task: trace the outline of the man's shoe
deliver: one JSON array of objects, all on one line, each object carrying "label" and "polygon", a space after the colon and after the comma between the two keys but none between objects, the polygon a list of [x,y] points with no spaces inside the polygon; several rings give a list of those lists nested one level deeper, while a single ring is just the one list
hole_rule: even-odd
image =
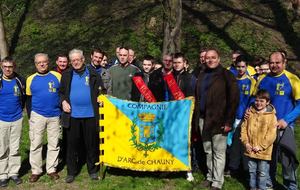
[{"label": "man's shoe", "polygon": [[65,178],[65,182],[68,183],[72,183],[75,179],[75,177],[71,175],[69,175]]},{"label": "man's shoe", "polygon": [[92,180],[98,180],[99,178],[98,179],[98,174],[96,173],[92,173],[94,174],[90,174],[91,181]]},{"label": "man's shoe", "polygon": [[34,183],[38,181],[41,175],[36,174],[32,174],[29,179],[30,184],[31,183]]},{"label": "man's shoe", "polygon": [[208,180],[205,180],[201,182],[200,185],[201,188],[207,188],[211,186],[212,182]]},{"label": "man's shoe", "polygon": [[187,179],[186,177],[187,181],[191,182],[194,181],[194,178],[191,171],[187,172]]},{"label": "man's shoe", "polygon": [[59,179],[61,177],[57,174],[59,173],[54,172],[46,174],[52,179],[50,180],[54,180],[54,181]]},{"label": "man's shoe", "polygon": [[15,184],[18,185],[22,183],[22,179],[20,178],[16,175],[15,176],[11,176],[10,178],[13,182],[14,181]]},{"label": "man's shoe", "polygon": [[7,187],[8,185],[8,179],[1,179],[0,182],[0,187]]}]

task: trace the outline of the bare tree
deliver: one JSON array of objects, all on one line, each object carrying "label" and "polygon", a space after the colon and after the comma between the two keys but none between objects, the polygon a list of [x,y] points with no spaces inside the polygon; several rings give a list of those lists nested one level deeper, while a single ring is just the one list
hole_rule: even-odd
[{"label": "bare tree", "polygon": [[179,52],[181,48],[180,44],[181,38],[181,33],[182,13],[182,0],[163,0],[164,14],[164,33],[163,50],[163,54]]},{"label": "bare tree", "polygon": [[0,2],[0,53],[1,59],[7,56],[8,56],[8,47],[6,39],[5,29],[3,20],[2,11],[2,5]]}]

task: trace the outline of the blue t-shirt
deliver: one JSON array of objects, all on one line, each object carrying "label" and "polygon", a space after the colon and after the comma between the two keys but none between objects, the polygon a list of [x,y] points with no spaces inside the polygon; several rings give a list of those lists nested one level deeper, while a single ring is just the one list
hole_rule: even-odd
[{"label": "blue t-shirt", "polygon": [[282,73],[276,76],[269,75],[263,75],[259,80],[257,84],[257,89],[263,89],[267,90],[270,94],[271,98],[271,102],[274,106],[276,110],[276,115],[278,119],[284,119],[288,123],[293,123],[296,118],[299,114],[299,110],[300,106],[300,82],[299,78],[295,75],[285,70]]},{"label": "blue t-shirt", "polygon": [[74,71],[73,70],[73,75],[71,83],[70,97],[71,111],[71,116],[74,118],[85,118],[94,117],[94,112],[91,98],[90,81],[89,77],[90,77],[87,67],[82,75],[80,75]]},{"label": "blue t-shirt", "polygon": [[26,81],[26,94],[30,96],[32,96],[32,111],[33,111],[45,117],[55,117],[60,115],[59,98],[58,90],[59,90],[61,76],[58,72],[52,71],[51,71],[46,74],[42,74],[36,73],[28,77]]},{"label": "blue t-shirt", "polygon": [[18,86],[15,78],[13,79],[4,79],[3,77],[2,83],[2,87],[0,90],[0,120],[7,122],[13,122],[21,118],[22,116],[22,108],[20,99],[21,93],[21,92]]},{"label": "blue t-shirt", "polygon": [[237,110],[236,115],[236,119],[242,119],[244,116],[244,114],[249,105],[251,97],[253,93],[255,85],[255,79],[252,78],[247,75],[247,76],[240,78],[236,78],[238,83],[240,94],[239,104]]}]

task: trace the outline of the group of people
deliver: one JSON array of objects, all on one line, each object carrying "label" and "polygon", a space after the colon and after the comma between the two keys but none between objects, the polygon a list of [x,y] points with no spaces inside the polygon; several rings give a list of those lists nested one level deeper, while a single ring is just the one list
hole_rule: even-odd
[{"label": "group of people", "polygon": [[[276,185],[276,171],[277,161],[281,161],[283,168],[283,184],[288,189],[297,189],[296,169],[297,165],[295,142],[293,133],[294,122],[300,114],[300,81],[298,77],[285,69],[287,63],[286,54],[281,51],[271,52],[268,62],[262,59],[257,60],[254,68],[249,65],[246,57],[241,52],[236,51],[232,53],[233,63],[228,69],[222,66],[219,52],[215,49],[204,49],[199,52],[199,62],[193,71],[189,71],[187,59],[183,53],[166,54],[162,56],[162,64],[157,63],[152,55],[146,55],[141,62],[137,61],[134,50],[119,46],[116,50],[116,55],[109,63],[106,53],[99,49],[93,49],[90,55],[90,63],[86,63],[83,51],[79,49],[74,49],[70,51],[68,56],[62,54],[57,56],[54,70],[49,69],[49,56],[44,53],[37,53],[34,57],[36,72],[28,77],[26,81],[15,72],[16,64],[12,58],[4,58],[1,62],[2,75],[0,80],[0,187],[6,187],[10,178],[17,184],[23,183],[18,174],[21,164],[19,148],[22,126],[22,112],[25,104],[29,120],[30,153],[29,158],[32,173],[28,181],[34,183],[43,175],[42,162],[43,135],[47,130],[47,146],[46,173],[53,180],[59,179],[57,168],[59,157],[59,152],[63,151],[66,155],[67,175],[64,182],[72,183],[79,171],[78,164],[82,158],[86,160],[89,175],[92,180],[98,180],[99,144],[99,103],[96,98],[101,94],[108,94],[121,99],[146,102],[155,102],[179,100],[189,96],[195,96],[195,106],[191,144],[201,142],[206,160],[206,178],[200,185],[205,188],[216,189],[222,189],[224,181],[224,173],[236,173],[243,163],[243,169],[249,173],[249,185],[251,189],[265,189]],[[193,181],[192,171],[188,171],[187,176],[188,181]],[[61,133],[63,133],[63,143],[61,148],[59,141]],[[193,155],[194,166],[197,161],[197,156]],[[84,146],[85,154],[82,153],[80,146]]]}]

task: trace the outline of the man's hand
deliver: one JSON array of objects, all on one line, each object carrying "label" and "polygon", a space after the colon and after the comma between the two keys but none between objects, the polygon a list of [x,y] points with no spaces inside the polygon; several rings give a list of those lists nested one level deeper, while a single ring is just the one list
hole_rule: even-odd
[{"label": "man's hand", "polygon": [[69,103],[65,100],[62,102],[62,107],[64,112],[69,113],[71,112],[71,107]]},{"label": "man's hand", "polygon": [[288,125],[288,123],[284,120],[282,119],[278,121],[277,124],[277,128],[280,129],[285,129]]},{"label": "man's hand", "polygon": [[250,109],[248,108],[245,113],[244,116],[245,121],[246,120],[249,119],[250,113]]}]

